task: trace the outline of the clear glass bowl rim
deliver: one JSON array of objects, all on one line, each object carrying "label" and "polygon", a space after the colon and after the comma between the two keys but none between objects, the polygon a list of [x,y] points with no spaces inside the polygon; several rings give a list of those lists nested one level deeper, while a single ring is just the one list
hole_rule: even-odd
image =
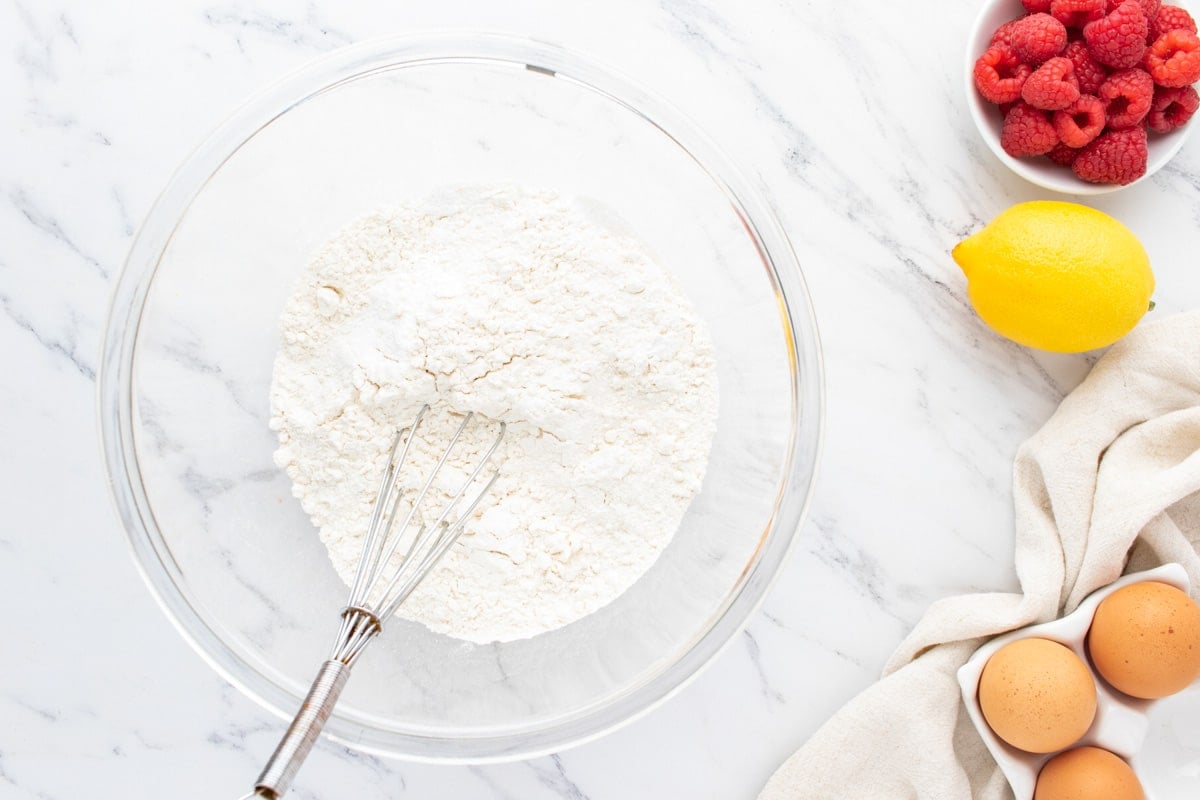
[{"label": "clear glass bowl rim", "polygon": [[180,219],[212,175],[253,135],[293,107],[340,84],[377,72],[438,63],[504,63],[572,82],[623,106],[663,133],[688,154],[726,196],[758,250],[776,294],[791,356],[791,440],[774,510],[754,558],[707,629],[676,660],[625,691],[544,726],[498,736],[456,738],[415,735],[375,727],[334,712],[325,735],[356,750],[389,757],[443,763],[480,763],[519,760],[558,751],[595,739],[641,717],[679,691],[727,646],[762,602],[796,540],[812,496],[823,437],[824,389],[821,347],[810,297],[793,249],[768,200],[694,123],[671,105],[593,59],[548,43],[486,33],[432,33],[382,38],[344,47],[307,63],[251,97],[205,139],[179,167],[156,200],[135,237],[113,293],[102,349],[98,393],[99,427],[110,492],[137,567],[153,596],[183,637],[212,668],[249,697],[282,719],[290,719],[308,687],[285,686],[241,658],[208,622],[189,596],[185,577],[158,528],[143,485],[134,447],[132,367],[141,312],[158,265]]}]

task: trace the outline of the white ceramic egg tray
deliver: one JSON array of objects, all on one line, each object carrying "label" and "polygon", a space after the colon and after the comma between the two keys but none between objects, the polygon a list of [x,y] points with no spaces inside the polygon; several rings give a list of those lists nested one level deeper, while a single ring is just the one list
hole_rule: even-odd
[{"label": "white ceramic egg tray", "polygon": [[[1127,575],[1088,596],[1074,612],[1054,621],[1023,628],[995,638],[977,650],[957,673],[968,714],[1012,787],[1016,800],[1031,800],[1038,775],[1043,765],[1057,753],[1032,754],[1010,746],[995,735],[984,718],[978,699],[978,686],[983,669],[991,655],[1008,643],[1020,639],[1036,637],[1055,641],[1071,649],[1091,668],[1085,640],[1097,607],[1106,597],[1124,586],[1143,581],[1159,581],[1189,592],[1189,581],[1185,570],[1179,564],[1168,564],[1152,570]],[[1097,713],[1092,725],[1081,739],[1065,749],[1089,745],[1104,748],[1128,760],[1136,773],[1140,773],[1138,758],[1150,724],[1148,710],[1157,701],[1141,700],[1116,692],[1093,670],[1097,692]],[[1140,774],[1148,800],[1169,800],[1155,797]]]}]

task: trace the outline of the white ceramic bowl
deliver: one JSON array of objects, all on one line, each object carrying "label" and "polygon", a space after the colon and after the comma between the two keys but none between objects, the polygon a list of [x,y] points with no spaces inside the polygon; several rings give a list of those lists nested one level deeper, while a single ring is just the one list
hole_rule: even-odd
[{"label": "white ceramic bowl", "polygon": [[[1041,187],[1061,193],[1077,195],[1099,195],[1119,190],[1143,182],[1168,163],[1181,149],[1196,124],[1196,116],[1184,126],[1166,134],[1150,134],[1148,149],[1149,154],[1146,172],[1141,178],[1126,185],[1096,184],[1078,179],[1071,170],[1041,157],[1017,159],[1005,152],[1000,143],[1002,119],[997,106],[985,100],[975,88],[973,73],[975,62],[986,49],[993,33],[1001,25],[1026,13],[1018,0],[985,0],[971,30],[966,48],[964,75],[968,108],[982,138],[999,160],[1021,177]],[[1185,6],[1180,1],[1171,4]]]},{"label": "white ceramic bowl", "polygon": [[[1200,701],[1200,685],[1195,684],[1176,695],[1156,701],[1141,700],[1119,693],[1096,675],[1098,707],[1095,720],[1083,737],[1065,750],[1087,745],[1106,749],[1128,760],[1142,783],[1148,800],[1164,800],[1195,795],[1200,757],[1200,738],[1197,734],[1195,710]],[[1033,754],[1014,748],[997,737],[984,719],[978,696],[979,679],[989,658],[1006,644],[1020,639],[1037,637],[1056,641],[1068,647],[1090,666],[1085,640],[1097,607],[1106,597],[1122,587],[1138,582],[1156,581],[1189,591],[1189,583],[1186,572],[1179,564],[1169,564],[1152,570],[1128,575],[1088,596],[1073,613],[1048,623],[1027,627],[992,639],[973,654],[957,673],[968,714],[1013,789],[1015,800],[1031,800],[1041,767],[1057,753]]]}]

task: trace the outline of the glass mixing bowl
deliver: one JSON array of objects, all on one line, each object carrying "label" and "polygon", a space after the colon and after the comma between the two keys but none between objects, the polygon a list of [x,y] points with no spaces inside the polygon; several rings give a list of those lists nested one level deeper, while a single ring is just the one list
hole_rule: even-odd
[{"label": "glass mixing bowl", "polygon": [[810,496],[821,437],[822,379],[817,333],[801,271],[769,204],[708,139],[669,105],[584,58],[541,43],[478,35],[386,40],[343,49],[309,65],[256,96],[219,128],[179,169],[151,210],[132,247],[116,290],[107,330],[100,387],[103,444],[115,501],[137,561],[152,591],[185,637],[222,675],[274,712],[290,717],[331,644],[347,593],[272,456],[277,440],[268,428],[269,390],[280,311],[311,251],[347,221],[382,204],[469,183],[534,185],[590,200],[598,220],[637,236],[676,277],[706,321],[715,344],[720,386],[718,426],[704,484],[669,547],[649,572],[615,602],[577,623],[529,640],[474,646],[396,618],[360,662],[326,733],[364,751],[417,759],[472,762],[528,757],[591,739],[646,711],[680,688],[733,637],[762,599],[793,543]]}]

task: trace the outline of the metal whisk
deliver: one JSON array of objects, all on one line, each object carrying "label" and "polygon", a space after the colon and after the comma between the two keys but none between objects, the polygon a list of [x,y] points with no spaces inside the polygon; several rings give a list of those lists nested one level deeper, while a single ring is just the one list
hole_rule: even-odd
[{"label": "metal whisk", "polygon": [[[474,416],[467,414],[416,495],[406,516],[397,526],[396,517],[405,491],[400,482],[401,470],[429,406],[422,406],[411,426],[396,433],[375,502],[363,550],[347,605],[341,613],[341,626],[330,656],[322,665],[298,713],[256,781],[255,789],[240,800],[280,798],[287,790],[330,715],[357,659],[389,618],[434,567],[454,543],[469,518],[500,474],[497,467],[452,521],[453,512],[483,473],[504,437],[505,425],[500,422],[498,435],[468,477],[432,523],[417,524],[419,512],[437,476]],[[398,552],[403,553],[397,567],[389,575],[386,569]]]}]

